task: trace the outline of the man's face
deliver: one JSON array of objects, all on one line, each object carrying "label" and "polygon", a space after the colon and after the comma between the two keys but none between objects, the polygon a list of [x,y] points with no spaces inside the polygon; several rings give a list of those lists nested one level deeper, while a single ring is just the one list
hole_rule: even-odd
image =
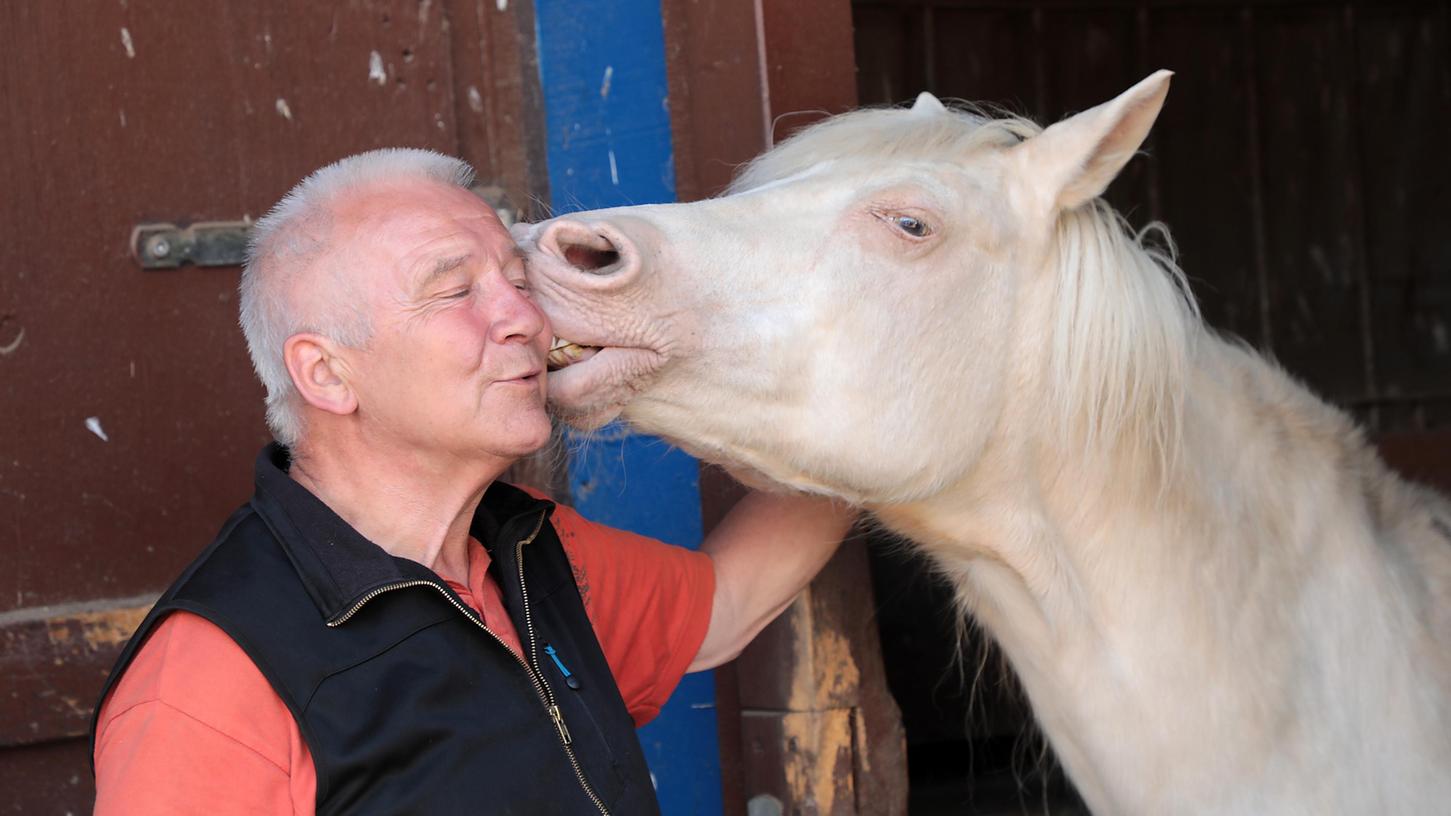
[{"label": "man's face", "polygon": [[412,181],[378,186],[338,209],[339,239],[356,248],[344,273],[356,276],[374,333],[366,348],[344,350],[365,434],[382,447],[399,447],[428,461],[490,457],[509,461],[539,449],[550,437],[550,423],[545,410],[545,359],[551,336],[548,322],[527,295],[522,256],[492,209],[468,191],[442,184]]}]

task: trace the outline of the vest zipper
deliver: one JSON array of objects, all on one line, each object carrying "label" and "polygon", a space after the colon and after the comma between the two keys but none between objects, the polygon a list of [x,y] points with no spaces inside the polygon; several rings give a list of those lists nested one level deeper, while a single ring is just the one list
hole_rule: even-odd
[{"label": "vest zipper", "polygon": [[564,748],[581,787],[603,816],[610,816],[606,806],[590,785],[581,768],[572,747],[572,739],[556,701],[548,684],[538,666],[537,638],[534,631],[527,590],[524,579],[523,548],[536,538],[544,523],[545,517],[542,513],[534,531],[516,544],[516,564],[521,591],[527,633],[529,638],[530,662],[537,685],[541,686],[558,730]]},{"label": "vest zipper", "polygon": [[520,583],[526,627],[530,642],[530,658],[527,662],[469,610],[456,600],[443,585],[433,581],[417,579],[382,586],[370,591],[343,614],[325,623],[329,628],[336,628],[354,616],[366,603],[386,592],[411,587],[428,586],[438,590],[443,597],[496,642],[521,665],[527,674],[556,729],[557,734],[582,789],[603,816],[610,816],[606,806],[587,781],[572,747],[572,737],[550,688],[537,667],[537,648],[523,571],[523,547],[534,540],[542,529],[546,514],[541,513],[534,530],[525,538],[516,543],[516,561]]}]

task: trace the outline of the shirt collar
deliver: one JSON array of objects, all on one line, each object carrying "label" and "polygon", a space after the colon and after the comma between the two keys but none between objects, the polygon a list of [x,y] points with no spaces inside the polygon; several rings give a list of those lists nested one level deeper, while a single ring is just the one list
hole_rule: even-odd
[{"label": "shirt collar", "polygon": [[[401,582],[423,579],[442,584],[442,579],[422,564],[390,554],[358,532],[316,496],[289,476],[290,455],[286,448],[274,442],[265,447],[256,459],[253,507],[277,539],[325,620],[333,620],[378,588]],[[501,534],[515,527],[518,519],[536,520],[542,511],[546,516],[553,511],[553,502],[537,499],[507,483],[495,482],[486,492],[471,523],[470,534],[492,551]]]}]

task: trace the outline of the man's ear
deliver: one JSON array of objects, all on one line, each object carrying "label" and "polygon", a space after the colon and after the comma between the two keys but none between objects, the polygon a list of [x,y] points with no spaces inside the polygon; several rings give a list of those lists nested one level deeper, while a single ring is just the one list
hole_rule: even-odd
[{"label": "man's ear", "polygon": [[294,385],[302,400],[319,410],[339,415],[351,414],[358,409],[358,399],[349,381],[350,370],[345,360],[337,354],[337,345],[328,338],[313,333],[299,333],[288,338],[284,345],[284,360]]},{"label": "man's ear", "polygon": [[1022,173],[1034,189],[1038,200],[1049,204],[1054,212],[1073,209],[1100,195],[1144,142],[1163,105],[1170,83],[1171,71],[1159,70],[1114,99],[1057,123],[1015,148]]}]

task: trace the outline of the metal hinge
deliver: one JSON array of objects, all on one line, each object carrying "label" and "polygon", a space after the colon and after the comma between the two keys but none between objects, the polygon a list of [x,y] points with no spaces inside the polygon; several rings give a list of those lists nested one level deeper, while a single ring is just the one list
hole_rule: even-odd
[{"label": "metal hinge", "polygon": [[252,228],[251,220],[196,223],[184,228],[170,223],[140,224],[133,229],[131,247],[133,255],[143,269],[173,269],[189,264],[201,267],[239,266],[245,263],[249,236]]}]

